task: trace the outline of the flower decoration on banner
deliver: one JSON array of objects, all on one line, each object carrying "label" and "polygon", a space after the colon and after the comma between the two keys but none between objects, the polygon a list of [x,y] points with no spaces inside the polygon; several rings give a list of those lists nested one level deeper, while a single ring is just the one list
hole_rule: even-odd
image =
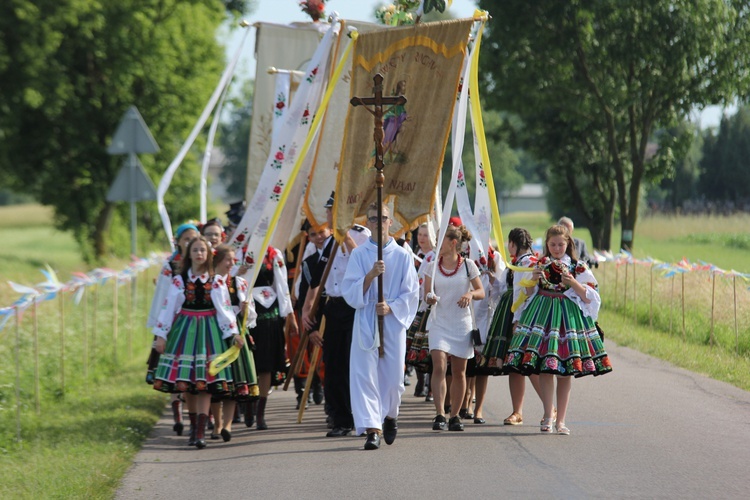
[{"label": "flower decoration on banner", "polygon": [[285,153],[286,145],[282,145],[275,154],[273,160],[271,164],[272,168],[279,170],[282,168],[283,162],[285,158]]},{"label": "flower decoration on banner", "polygon": [[456,100],[457,102],[460,98],[460,97],[464,82],[464,78],[462,76],[459,81],[457,92]]},{"label": "flower decoration on banner", "polygon": [[487,186],[484,169],[483,170],[483,165],[480,161],[479,168],[479,183],[482,188],[486,188]]},{"label": "flower decoration on banner", "polygon": [[316,77],[319,70],[319,66],[315,66],[311,71],[309,75],[306,78],[306,79],[308,83],[312,83],[315,78]]},{"label": "flower decoration on banner", "polygon": [[280,117],[283,113],[284,109],[286,105],[286,97],[284,93],[279,93],[277,97],[277,101],[275,105],[275,116]]},{"label": "flower decoration on banner", "polygon": [[457,177],[457,187],[460,188],[464,188],[465,186],[465,180],[463,170],[459,170]]},{"label": "flower decoration on banner", "polygon": [[309,122],[310,113],[309,108],[309,104],[305,109],[302,115],[301,122],[302,125],[307,125]]},{"label": "flower decoration on banner", "polygon": [[252,268],[253,267],[255,263],[255,259],[253,251],[248,253],[246,253],[244,260],[244,265],[248,267],[248,268]]},{"label": "flower decoration on banner", "polygon": [[397,0],[391,4],[380,7],[375,14],[376,18],[380,23],[391,26],[410,25],[414,24],[416,19],[419,19],[423,13],[428,13],[435,10],[441,13],[445,12],[446,7],[448,7],[452,4],[452,0]]},{"label": "flower decoration on banner", "polygon": [[299,2],[300,9],[312,18],[313,22],[319,22],[319,20],[325,16],[325,6],[326,0],[303,0]]},{"label": "flower decoration on banner", "polygon": [[270,199],[277,202],[279,201],[285,184],[282,180],[279,180],[274,187],[271,194]]}]

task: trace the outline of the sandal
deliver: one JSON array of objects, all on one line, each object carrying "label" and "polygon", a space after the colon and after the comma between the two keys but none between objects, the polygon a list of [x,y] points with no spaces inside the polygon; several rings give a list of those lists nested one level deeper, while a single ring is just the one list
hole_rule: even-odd
[{"label": "sandal", "polygon": [[[558,415],[557,409],[553,407],[552,418],[553,423],[556,422],[557,418],[557,413]],[[541,425],[544,421],[544,419],[543,418],[540,422]]]},{"label": "sandal", "polygon": [[523,421],[522,415],[518,413],[514,412],[510,415],[510,416],[505,419],[504,418],[503,424],[506,425],[522,425]]},{"label": "sandal", "polygon": [[564,422],[559,422],[556,428],[558,436],[559,435],[570,435],[570,429],[566,427]]},{"label": "sandal", "polygon": [[547,418],[542,420],[540,427],[540,432],[545,433],[552,433],[553,429],[552,430],[553,420],[552,418]]}]

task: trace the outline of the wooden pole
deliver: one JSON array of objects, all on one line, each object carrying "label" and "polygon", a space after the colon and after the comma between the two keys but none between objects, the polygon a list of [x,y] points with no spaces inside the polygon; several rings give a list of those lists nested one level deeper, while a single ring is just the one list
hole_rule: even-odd
[{"label": "wooden pole", "polygon": [[16,381],[15,385],[16,407],[16,441],[21,442],[21,411],[20,378],[20,346],[21,342],[20,329],[20,311],[18,307],[15,308],[16,332]]},{"label": "wooden pole", "polygon": [[734,315],[734,324],[736,343],[736,354],[739,354],[739,341],[738,328],[737,309],[737,305],[736,282],[736,276],[733,276],[733,293]]},{"label": "wooden pole", "polygon": [[636,270],[636,264],[634,260],[633,265],[633,303],[634,325],[637,325],[638,321],[637,320],[637,293]]},{"label": "wooden pole", "polygon": [[88,294],[84,290],[83,299],[84,308],[83,311],[83,367],[84,381],[88,381],[88,301]]},{"label": "wooden pole", "polygon": [[[297,423],[301,423],[305,410],[306,402],[311,388],[312,382],[314,378],[313,374],[316,373],[317,368],[321,355],[321,351],[320,347],[316,345],[313,350],[312,360],[310,361],[310,365],[308,371],[308,376],[306,380],[304,391],[300,402]],[[319,332],[322,340],[324,336],[325,330],[325,315],[321,321]]]},{"label": "wooden pole", "polygon": [[653,327],[653,269],[653,263],[652,263],[649,270],[650,276],[650,290],[649,303],[650,301],[649,308],[649,327]]},{"label": "wooden pole", "polygon": [[92,334],[91,349],[93,365],[95,366],[97,357],[96,354],[96,342],[97,332],[98,324],[97,326],[98,310],[98,284],[94,286],[92,291],[94,300],[93,309]]},{"label": "wooden pole", "polygon": [[682,290],[681,295],[682,317],[682,329],[683,341],[686,341],[685,315],[685,275],[684,271],[681,275]]},{"label": "wooden pole", "polygon": [[65,329],[65,317],[64,294],[60,293],[59,296],[60,320],[60,367],[61,389],[61,393],[65,394],[65,341],[64,337]]},{"label": "wooden pole", "polygon": [[674,294],[675,282],[674,275],[672,275],[671,280],[670,304],[669,325],[669,332],[671,335],[672,331],[673,317]]},{"label": "wooden pole", "polygon": [[624,267],[625,274],[624,279],[623,302],[623,312],[625,312],[627,308],[627,302],[628,280],[628,270],[629,264],[626,260]]},{"label": "wooden pole", "polygon": [[[403,96],[383,97],[383,76],[379,73],[373,77],[373,91],[374,97],[367,98],[351,97],[350,104],[354,106],[365,105],[373,105],[373,110],[366,108],[374,117],[375,164],[376,172],[375,176],[378,224],[377,229],[377,240],[378,248],[377,259],[382,262],[383,258],[382,248],[383,244],[382,209],[383,203],[382,189],[384,184],[383,140],[384,138],[383,119],[384,112],[383,105],[405,105],[407,99]],[[383,338],[384,318],[378,314],[379,350],[379,356],[384,357],[384,342]],[[383,274],[377,276],[378,292],[378,303],[384,302],[383,283]]]},{"label": "wooden pole", "polygon": [[[334,240],[330,255],[319,284],[316,290],[310,309],[310,315],[315,316],[320,306],[321,297],[331,269],[339,248],[338,242]],[[291,379],[299,373],[304,359],[304,355],[309,341],[308,334],[301,329],[299,346],[292,359],[290,375],[285,381],[282,389],[287,392]]]},{"label": "wooden pole", "polygon": [[131,277],[131,292],[128,298],[127,303],[128,317],[127,348],[127,352],[128,360],[132,360],[132,342],[134,318],[134,307],[136,291],[136,287],[135,276]]},{"label": "wooden pole", "polygon": [[710,346],[713,347],[714,345],[714,324],[715,302],[715,288],[716,278],[715,274],[712,274],[712,286],[711,309],[711,323],[709,341]]},{"label": "wooden pole", "polygon": [[118,296],[118,291],[117,274],[114,275],[113,282],[113,360],[114,366],[117,366],[117,352],[118,330],[118,315],[119,311]]},{"label": "wooden pole", "polygon": [[38,325],[38,313],[36,297],[33,298],[33,333],[34,355],[34,377],[35,381],[34,385],[35,401],[35,407],[37,416],[41,415],[40,392],[39,361]]}]

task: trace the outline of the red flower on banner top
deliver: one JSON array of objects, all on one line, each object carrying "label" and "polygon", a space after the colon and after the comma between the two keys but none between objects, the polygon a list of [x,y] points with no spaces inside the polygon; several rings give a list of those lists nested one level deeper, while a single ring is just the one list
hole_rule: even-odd
[{"label": "red flower on banner top", "polygon": [[240,242],[244,241],[245,237],[245,235],[243,234],[241,234],[236,237],[236,241]]},{"label": "red flower on banner top", "polygon": [[318,22],[324,15],[325,4],[326,0],[303,0],[298,3],[302,11],[310,16],[314,22]]}]

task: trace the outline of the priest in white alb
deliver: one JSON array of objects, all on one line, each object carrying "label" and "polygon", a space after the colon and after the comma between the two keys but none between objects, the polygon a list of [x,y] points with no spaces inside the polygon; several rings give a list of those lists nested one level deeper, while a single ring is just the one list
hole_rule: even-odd
[{"label": "priest in white alb", "polygon": [[[379,449],[381,436],[389,446],[395,439],[397,431],[397,418],[402,395],[405,389],[403,375],[406,345],[406,330],[415,316],[418,305],[418,279],[410,252],[397,244],[389,234],[392,220],[387,206],[382,207],[382,216],[378,217],[378,207],[373,204],[367,210],[367,225],[373,235],[366,243],[356,248],[351,254],[342,286],[344,300],[356,310],[352,338],[350,364],[350,390],[352,411],[357,435],[367,432],[365,450]],[[384,356],[379,358],[378,315],[383,316],[384,330],[383,338]],[[382,224],[383,238],[383,260],[378,260],[377,236],[378,224]],[[383,302],[378,302],[377,276],[383,274]]]}]

